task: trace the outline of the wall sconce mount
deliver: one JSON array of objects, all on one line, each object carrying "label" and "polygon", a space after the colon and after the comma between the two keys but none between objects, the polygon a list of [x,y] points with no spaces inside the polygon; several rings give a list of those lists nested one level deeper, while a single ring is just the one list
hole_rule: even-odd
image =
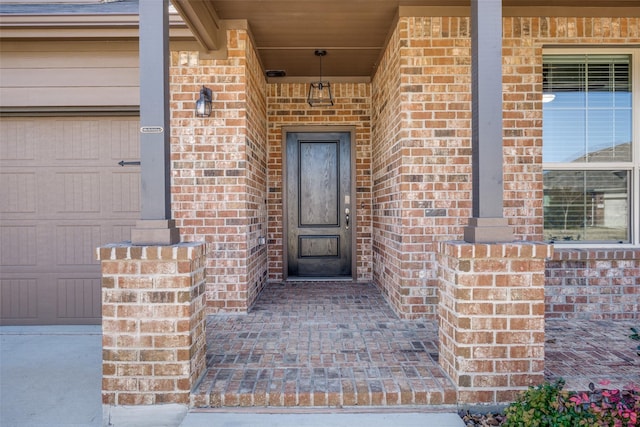
[{"label": "wall sconce mount", "polygon": [[196,103],[195,109],[195,113],[197,117],[209,117],[211,113],[212,109],[212,91],[208,88],[203,85],[200,91],[200,96]]}]

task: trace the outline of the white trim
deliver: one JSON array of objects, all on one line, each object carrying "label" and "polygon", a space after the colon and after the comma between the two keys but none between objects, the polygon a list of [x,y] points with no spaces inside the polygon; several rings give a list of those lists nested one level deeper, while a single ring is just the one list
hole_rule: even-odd
[{"label": "white trim", "polygon": [[553,242],[560,248],[585,249],[589,248],[634,249],[640,247],[640,47],[635,46],[607,47],[574,47],[570,46],[560,47],[544,47],[542,55],[598,54],[626,54],[631,56],[632,82],[632,141],[631,148],[632,158],[627,162],[609,162],[587,163],[578,165],[574,163],[542,163],[542,170],[573,170],[577,169],[598,170],[606,170],[617,169],[630,171],[629,195],[631,204],[629,211],[629,236],[630,242],[621,244],[592,242],[578,243],[573,242],[569,243]]},{"label": "white trim", "polygon": [[558,241],[554,241],[553,245],[554,245],[556,249],[618,249],[623,250],[627,249],[631,250],[640,249],[640,244],[636,244],[624,243],[620,244],[608,243],[594,243],[594,242],[579,244],[574,242],[570,243],[565,243]]},{"label": "white trim", "polygon": [[632,220],[630,226],[632,227],[630,233],[633,243],[640,244],[640,49],[632,49],[632,91],[633,95],[632,104],[632,136],[633,142],[631,147],[632,153],[632,162],[635,167],[632,173],[632,181],[630,186],[630,190],[633,197],[631,209]]}]

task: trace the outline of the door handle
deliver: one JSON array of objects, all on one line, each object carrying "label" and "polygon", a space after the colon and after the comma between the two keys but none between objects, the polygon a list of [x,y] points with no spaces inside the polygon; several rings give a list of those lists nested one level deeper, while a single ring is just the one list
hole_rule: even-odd
[{"label": "door handle", "polygon": [[350,229],[349,228],[350,212],[349,208],[345,208],[345,212],[346,226],[346,230]]}]

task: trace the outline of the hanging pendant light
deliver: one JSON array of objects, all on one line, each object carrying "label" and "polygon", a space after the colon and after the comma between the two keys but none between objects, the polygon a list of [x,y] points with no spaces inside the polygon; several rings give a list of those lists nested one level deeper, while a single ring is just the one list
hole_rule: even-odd
[{"label": "hanging pendant light", "polygon": [[313,107],[318,106],[333,106],[334,102],[329,81],[322,81],[322,57],[327,55],[327,50],[315,50],[314,54],[319,57],[320,65],[319,80],[310,83],[307,102],[308,101],[309,105]]}]

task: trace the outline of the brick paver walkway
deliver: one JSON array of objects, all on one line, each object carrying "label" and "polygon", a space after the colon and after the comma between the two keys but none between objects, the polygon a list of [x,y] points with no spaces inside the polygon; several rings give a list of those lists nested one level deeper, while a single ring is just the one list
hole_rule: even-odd
[{"label": "brick paver walkway", "polygon": [[208,373],[192,396],[193,406],[345,406],[456,403],[454,386],[437,363],[437,325],[431,321],[402,321],[397,318],[374,285],[331,282],[269,284],[249,315],[211,315],[207,324],[208,358]]},{"label": "brick paver walkway", "polygon": [[586,391],[590,382],[597,383],[604,380],[612,382],[606,388],[622,388],[632,384],[640,387],[640,357],[636,353],[635,349],[639,343],[630,339],[631,327],[640,327],[640,321],[626,320],[546,320],[545,331],[545,376],[549,381],[561,377],[566,381],[565,390]]},{"label": "brick paver walkway", "polygon": [[[434,321],[404,321],[397,318],[374,285],[331,282],[268,284],[251,312],[246,315],[209,315],[207,327],[207,352],[208,372],[192,395],[192,405],[198,407],[246,406],[279,406],[326,407],[382,405],[456,404],[456,395],[454,386],[438,365],[437,326]],[[545,375],[549,381],[562,376],[566,381],[566,389],[585,390],[589,383],[606,379],[612,382],[610,387],[621,387],[632,382],[640,386],[640,358],[634,354],[636,343],[628,338],[633,321],[548,320],[546,324]]]}]

